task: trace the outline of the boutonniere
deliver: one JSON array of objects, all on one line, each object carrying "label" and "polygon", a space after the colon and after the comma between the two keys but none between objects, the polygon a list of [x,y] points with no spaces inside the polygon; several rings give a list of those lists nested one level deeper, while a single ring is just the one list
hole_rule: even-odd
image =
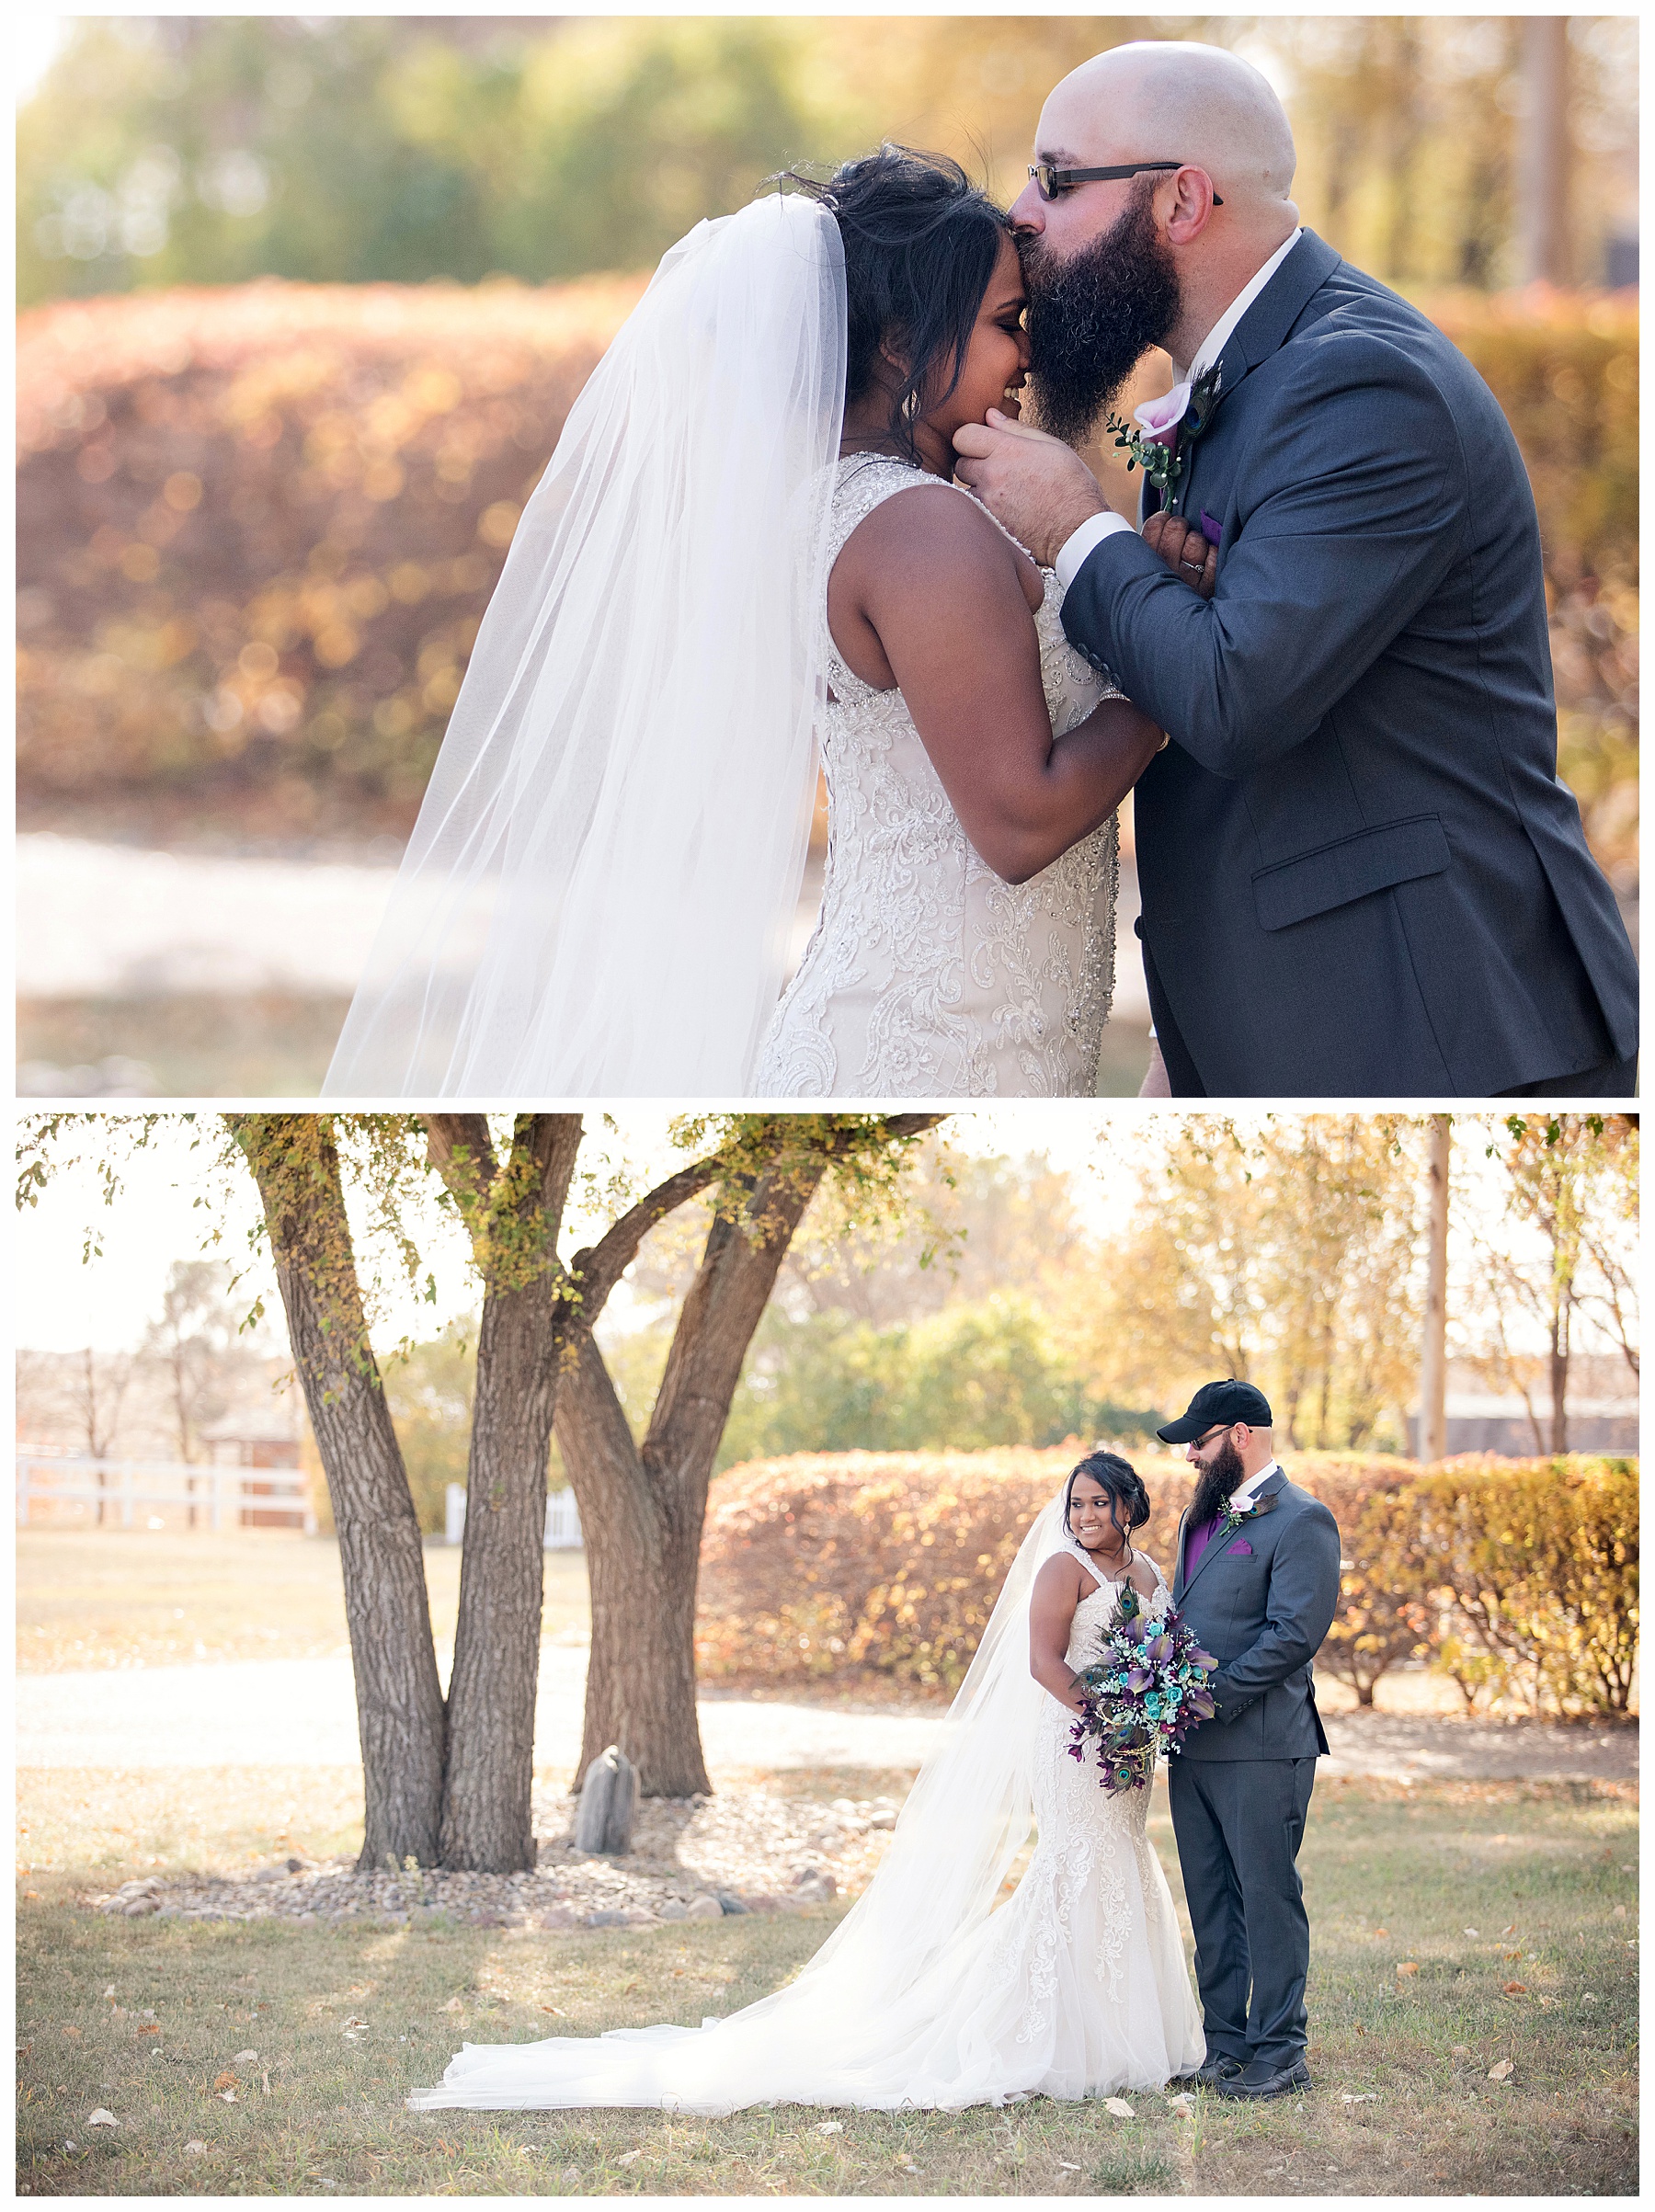
[{"label": "boutonniere", "polygon": [[1184,470],[1188,446],[1207,428],[1220,391],[1221,365],[1216,364],[1196,380],[1176,385],[1168,394],[1137,406],[1130,424],[1112,413],[1106,421],[1117,449],[1126,450],[1128,471],[1139,466],[1165,501],[1170,502]]},{"label": "boutonniere", "polygon": [[1260,1511],[1260,1501],[1255,1499],[1243,1506],[1237,1506],[1232,1500],[1227,1504],[1216,1541],[1226,1541]]}]

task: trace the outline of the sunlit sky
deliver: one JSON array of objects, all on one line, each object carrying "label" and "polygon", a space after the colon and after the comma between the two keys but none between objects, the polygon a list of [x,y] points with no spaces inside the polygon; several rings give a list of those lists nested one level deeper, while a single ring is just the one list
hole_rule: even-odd
[{"label": "sunlit sky", "polygon": [[[247,1254],[258,1211],[250,1176],[208,1177],[182,1123],[166,1127],[149,1149],[123,1161],[120,1200],[106,1207],[100,1177],[93,1166],[60,1172],[34,1208],[24,1211],[18,1228],[18,1280],[29,1285],[17,1333],[33,1349],[124,1348],[133,1344],[158,1306],[170,1263],[197,1256],[214,1225],[223,1237],[214,1254],[238,1260]],[[1078,1105],[1029,1103],[951,1117],[952,1141],[973,1155],[1045,1153],[1054,1166],[1076,1171],[1077,1198],[1090,1221],[1101,1232],[1124,1220],[1132,1196],[1131,1178],[1124,1172],[1079,1172],[1118,1161],[1121,1133],[1102,1143],[1097,1118]],[[391,1343],[406,1333],[433,1334],[449,1317],[475,1309],[477,1292],[458,1230],[432,1207],[429,1256],[438,1293],[434,1305],[390,1287],[376,1339]],[[602,1156],[652,1179],[684,1157],[669,1143],[666,1111],[626,1112],[611,1137],[591,1115],[582,1165]],[[245,1276],[247,1303],[260,1292],[276,1309],[274,1275],[261,1260]],[[563,1243],[566,1254],[589,1238],[591,1225],[575,1213]],[[82,1263],[87,1228],[96,1226],[103,1254]],[[197,1205],[211,1192],[213,1206]]]},{"label": "sunlit sky", "polygon": [[74,19],[50,9],[20,9],[13,18],[9,40],[16,98],[19,106],[29,97],[64,42]]},{"label": "sunlit sky", "polygon": [[[19,1303],[18,1340],[35,1350],[130,1349],[158,1308],[170,1263],[200,1255],[213,1226],[221,1232],[219,1256],[244,1259],[258,1215],[251,1177],[239,1169],[227,1179],[207,1174],[183,1122],[168,1120],[148,1150],[127,1157],[118,1137],[108,1148],[120,1164],[122,1188],[116,1204],[107,1208],[95,1168],[64,1168],[17,1223],[16,1280],[25,1287]],[[955,1147],[976,1156],[1044,1154],[1053,1167],[1070,1172],[1077,1208],[1101,1240],[1123,1231],[1137,1189],[1135,1169],[1149,1112],[1125,1101],[1103,1114],[1081,1101],[1017,1104],[954,1113],[945,1125]],[[386,1302],[373,1334],[381,1346],[436,1333],[449,1318],[475,1310],[477,1293],[460,1233],[432,1207],[425,1247],[438,1291],[434,1304],[417,1298],[386,1275]],[[652,1180],[680,1157],[668,1142],[667,1111],[639,1108],[617,1116],[613,1134],[590,1115],[583,1167],[606,1157]],[[262,1257],[249,1269],[238,1296],[266,1298],[283,1346],[273,1275]],[[566,1255],[590,1237],[592,1224],[575,1214],[569,1220],[563,1248]],[[94,1226],[103,1246],[101,1256],[82,1263],[82,1246]],[[1481,1147],[1462,1141],[1457,1156],[1463,1169]],[[622,1295],[611,1312],[623,1325],[628,1306]],[[202,1116],[210,1140],[213,1117]]]}]

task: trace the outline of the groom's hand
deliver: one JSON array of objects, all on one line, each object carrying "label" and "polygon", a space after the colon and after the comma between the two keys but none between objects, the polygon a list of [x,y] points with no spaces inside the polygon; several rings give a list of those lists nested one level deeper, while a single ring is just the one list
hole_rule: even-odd
[{"label": "groom's hand", "polygon": [[1063,442],[992,409],[984,424],[965,423],[954,434],[953,443],[960,459],[956,477],[978,494],[994,516],[1027,549],[1041,566],[1050,568],[1065,542],[1088,518],[1108,511],[1108,505],[1086,463]]},{"label": "groom's hand", "polygon": [[1143,542],[1162,557],[1179,578],[1204,599],[1211,599],[1216,585],[1217,548],[1207,542],[1201,530],[1190,527],[1184,519],[1163,510],[1147,519],[1142,532]]}]

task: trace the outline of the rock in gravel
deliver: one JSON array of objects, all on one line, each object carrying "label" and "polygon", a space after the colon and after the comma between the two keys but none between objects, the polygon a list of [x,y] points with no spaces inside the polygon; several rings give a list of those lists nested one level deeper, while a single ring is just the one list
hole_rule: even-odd
[{"label": "rock in gravel", "polygon": [[576,1849],[588,1853],[622,1856],[631,1851],[637,1796],[636,1770],[617,1746],[611,1745],[589,1764],[583,1781],[575,1833]]},{"label": "rock in gravel", "polygon": [[790,1911],[860,1891],[887,1845],[881,1817],[896,1818],[888,1799],[835,1805],[779,1797],[762,1785],[734,1784],[709,1798],[636,1800],[631,1851],[593,1856],[574,1848],[579,1798],[564,1789],[535,1787],[536,1867],[508,1877],[439,1868],[389,1877],[385,1870],[360,1872],[346,1860],[318,1862],[295,1853],[263,1871],[137,1876],[111,1893],[86,1895],[84,1907],[111,1914],[167,1917],[237,1923],[272,1920],[300,1926],[485,1926],[525,1935],[585,1927],[593,1913],[627,1916],[600,1924],[644,1927],[724,1916],[727,1905],[747,1912]]}]

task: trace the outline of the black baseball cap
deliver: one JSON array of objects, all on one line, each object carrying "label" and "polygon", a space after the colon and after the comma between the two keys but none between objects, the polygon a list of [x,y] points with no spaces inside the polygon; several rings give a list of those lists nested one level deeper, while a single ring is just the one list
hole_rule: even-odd
[{"label": "black baseball cap", "polygon": [[1241,1422],[1259,1429],[1273,1427],[1271,1407],[1261,1392],[1252,1385],[1231,1378],[1204,1384],[1194,1395],[1184,1416],[1155,1431],[1160,1440],[1170,1444],[1188,1444],[1216,1427]]}]

